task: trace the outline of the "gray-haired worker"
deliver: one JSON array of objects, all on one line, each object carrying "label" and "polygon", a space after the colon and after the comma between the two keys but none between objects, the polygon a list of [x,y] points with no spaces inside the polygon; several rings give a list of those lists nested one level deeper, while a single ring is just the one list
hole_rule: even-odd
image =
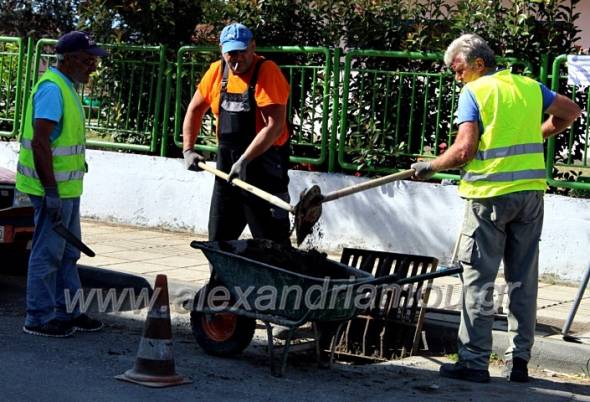
[{"label": "gray-haired worker", "polygon": [[[508,323],[512,342],[505,355],[506,365],[505,374],[510,381],[528,382],[528,365],[535,334],[539,244],[543,220],[543,196],[546,186],[543,140],[566,129],[580,114],[580,108],[569,99],[551,91],[537,81],[496,68],[494,53],[482,38],[474,34],[465,34],[451,43],[444,56],[445,63],[453,69],[457,80],[465,83],[458,102],[458,133],[455,143],[442,155],[430,162],[419,162],[412,165],[418,179],[429,179],[435,172],[463,166],[463,172],[459,187],[459,195],[467,200],[462,232],[459,260],[464,268],[463,281],[463,302],[459,338],[459,361],[454,364],[443,364],[439,370],[442,376],[477,382],[489,382],[488,364],[492,346],[493,302],[494,284],[502,259],[504,263],[504,275],[510,286]],[[543,112],[550,116],[542,122]]]}]

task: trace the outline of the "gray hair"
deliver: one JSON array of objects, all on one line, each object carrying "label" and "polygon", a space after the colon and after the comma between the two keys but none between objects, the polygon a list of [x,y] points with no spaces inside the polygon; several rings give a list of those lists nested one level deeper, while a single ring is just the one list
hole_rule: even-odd
[{"label": "gray hair", "polygon": [[484,62],[485,67],[491,68],[496,66],[495,55],[493,51],[489,46],[485,40],[476,34],[464,34],[452,42],[447,49],[444,55],[444,61],[447,66],[450,66],[454,58],[459,55],[463,56],[468,64],[473,63],[477,58],[481,58]]}]

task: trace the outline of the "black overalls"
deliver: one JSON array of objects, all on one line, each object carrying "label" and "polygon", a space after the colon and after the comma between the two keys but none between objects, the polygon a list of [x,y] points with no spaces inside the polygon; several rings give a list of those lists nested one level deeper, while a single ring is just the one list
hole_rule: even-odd
[{"label": "black overalls", "polygon": [[[220,178],[216,178],[213,191],[209,216],[209,240],[233,240],[239,238],[247,223],[254,238],[263,238],[290,245],[289,234],[290,221],[288,213]],[[229,69],[224,61],[221,62],[222,76],[218,122],[219,146],[217,158],[217,168],[222,171],[228,173],[233,165],[244,152],[256,135],[256,113],[255,88],[260,67],[264,59],[256,61],[247,91],[243,93],[227,93],[227,82]],[[246,182],[275,195],[289,203],[288,184],[288,167],[289,149],[288,142],[283,146],[277,147],[273,146],[263,154],[248,163],[246,171]]]}]

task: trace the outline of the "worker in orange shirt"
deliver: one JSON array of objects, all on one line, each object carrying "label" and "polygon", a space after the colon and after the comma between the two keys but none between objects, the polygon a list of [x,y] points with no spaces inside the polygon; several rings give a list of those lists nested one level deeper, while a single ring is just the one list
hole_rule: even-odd
[{"label": "worker in orange shirt", "polygon": [[289,245],[290,224],[288,213],[232,185],[231,180],[238,178],[289,202],[288,186],[289,136],[286,120],[286,109],[290,88],[278,65],[255,54],[256,45],[251,31],[244,24],[234,23],[223,28],[220,37],[222,59],[212,63],[200,82],[187,110],[183,125],[183,155],[187,169],[199,171],[198,163],[205,159],[193,150],[205,113],[211,108],[216,120],[218,147],[217,168],[229,174],[229,182],[216,178],[213,191],[209,215],[209,240],[230,240],[239,238],[247,223],[254,238],[263,238]]}]

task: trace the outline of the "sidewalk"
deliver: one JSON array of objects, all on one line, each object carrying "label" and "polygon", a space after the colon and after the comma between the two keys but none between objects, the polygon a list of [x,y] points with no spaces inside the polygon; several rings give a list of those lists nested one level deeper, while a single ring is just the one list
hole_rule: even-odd
[{"label": "sidewalk", "polygon": [[[83,255],[78,264],[133,274],[146,278],[151,284],[157,274],[166,274],[171,282],[178,282],[197,288],[206,283],[209,277],[209,266],[207,260],[201,251],[190,247],[191,240],[207,240],[202,236],[197,236],[193,234],[164,231],[154,229],[106,224],[90,221],[82,221],[83,241],[97,253],[93,259]],[[573,360],[578,359],[577,364],[590,357],[590,345],[573,344],[563,341],[560,332],[573,304],[578,288],[548,283],[539,283],[539,292],[537,304],[537,312],[538,322],[536,347],[543,343],[550,348],[550,354],[557,356],[569,353],[573,354]],[[447,309],[457,309],[461,292],[459,278],[438,278],[433,282],[437,290],[431,293],[429,306]],[[590,344],[590,290],[587,290],[579,307],[571,330],[571,334]],[[494,332],[495,346],[506,348],[506,332],[502,337]],[[506,299],[500,290],[500,301],[506,310]],[[330,259],[338,260],[339,256],[331,254]],[[561,348],[574,347],[570,352]],[[496,284],[501,285],[503,280],[499,279]],[[583,356],[578,356],[581,349]]]}]

